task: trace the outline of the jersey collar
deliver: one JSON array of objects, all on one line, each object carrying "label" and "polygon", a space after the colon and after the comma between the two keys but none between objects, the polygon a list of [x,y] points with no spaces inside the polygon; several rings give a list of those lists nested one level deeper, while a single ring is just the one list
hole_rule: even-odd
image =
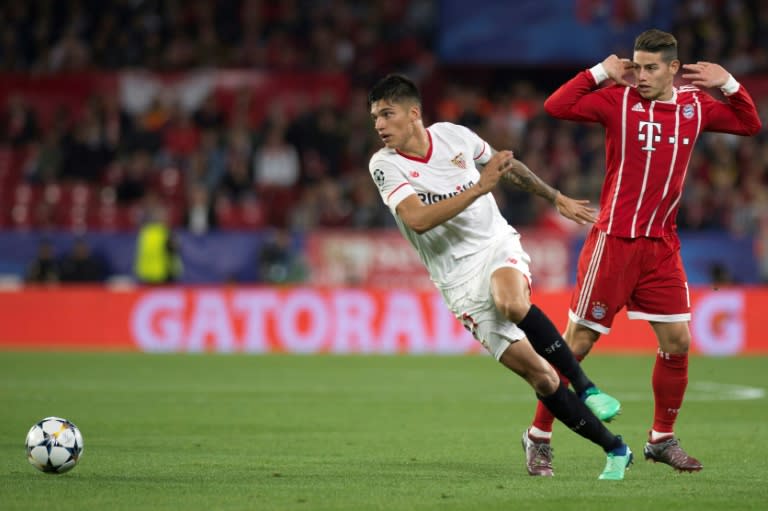
[{"label": "jersey collar", "polygon": [[399,150],[396,150],[397,153],[404,158],[422,163],[428,163],[431,157],[433,150],[433,146],[432,137],[430,132],[428,128],[426,128],[427,133],[429,142],[429,146],[428,150],[424,158],[418,156],[410,155],[403,153]]},{"label": "jersey collar", "polygon": [[667,100],[655,100],[655,102],[663,104],[673,104],[673,105],[677,103],[677,98],[678,94],[677,92],[677,88],[673,88],[673,95],[671,99]]}]

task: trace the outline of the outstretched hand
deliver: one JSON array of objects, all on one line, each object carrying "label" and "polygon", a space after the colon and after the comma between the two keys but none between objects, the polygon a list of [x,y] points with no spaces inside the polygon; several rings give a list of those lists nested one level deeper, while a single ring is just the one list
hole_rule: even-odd
[{"label": "outstretched hand", "polygon": [[634,64],[631,60],[624,58],[620,58],[616,55],[612,54],[605,59],[602,63],[603,67],[610,79],[611,79],[620,85],[627,86],[632,85],[623,77],[634,68]]},{"label": "outstretched hand", "polygon": [[704,88],[719,88],[726,84],[731,74],[718,64],[708,62],[700,61],[694,64],[685,64],[681,67],[685,70],[681,77],[690,81],[693,85]]},{"label": "outstretched hand", "polygon": [[573,199],[559,192],[555,199],[555,206],[558,212],[564,217],[580,225],[584,225],[588,223],[594,223],[597,221],[596,210],[589,206],[589,200]]}]

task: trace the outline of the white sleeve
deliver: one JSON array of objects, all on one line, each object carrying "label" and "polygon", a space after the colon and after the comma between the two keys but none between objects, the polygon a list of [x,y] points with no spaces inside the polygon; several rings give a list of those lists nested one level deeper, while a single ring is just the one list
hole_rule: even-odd
[{"label": "white sleeve", "polygon": [[488,162],[492,155],[492,150],[490,145],[473,131],[470,129],[463,126],[459,127],[465,132],[461,135],[466,138],[472,149],[472,157],[476,165],[481,166]]},{"label": "white sleeve", "polygon": [[369,164],[369,171],[378,189],[383,201],[390,209],[394,213],[400,202],[407,197],[416,193],[409,181],[396,165],[378,158],[372,158]]},{"label": "white sleeve", "polygon": [[485,141],[478,136],[476,134],[475,136],[480,145],[475,147],[475,151],[473,155],[473,158],[477,166],[478,165],[483,165],[489,161],[492,155],[492,150],[490,145]]},{"label": "white sleeve", "polygon": [[738,92],[740,85],[738,81],[730,74],[727,81],[721,88],[722,93],[727,96]]},{"label": "white sleeve", "polygon": [[601,62],[589,69],[590,72],[597,85],[601,84],[601,83],[609,78],[604,66]]}]

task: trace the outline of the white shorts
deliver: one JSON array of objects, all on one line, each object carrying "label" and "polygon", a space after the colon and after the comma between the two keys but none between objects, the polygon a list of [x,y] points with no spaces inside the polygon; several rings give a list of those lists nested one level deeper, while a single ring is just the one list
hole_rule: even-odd
[{"label": "white shorts", "polygon": [[496,306],[491,293],[491,275],[498,269],[504,267],[515,268],[523,274],[531,285],[531,276],[529,268],[530,256],[522,249],[519,234],[504,239],[488,249],[486,255],[479,268],[474,268],[467,272],[477,275],[472,279],[454,287],[441,289],[442,296],[454,314],[483,346],[498,360],[509,344],[525,338],[525,333],[500,313]]}]

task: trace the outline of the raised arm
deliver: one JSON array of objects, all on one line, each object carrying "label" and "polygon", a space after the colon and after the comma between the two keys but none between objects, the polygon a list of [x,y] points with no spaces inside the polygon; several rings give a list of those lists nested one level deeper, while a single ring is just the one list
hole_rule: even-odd
[{"label": "raised arm", "polygon": [[718,131],[742,135],[755,135],[760,131],[762,124],[754,102],[744,87],[726,70],[718,64],[701,61],[694,64],[683,64],[684,73],[682,77],[690,81],[693,85],[704,88],[720,88],[727,100],[727,104],[719,101],[709,101],[704,104],[707,112],[705,129],[712,131]]},{"label": "raised arm", "polygon": [[581,72],[560,87],[544,101],[544,108],[547,113],[555,118],[574,121],[601,122],[604,115],[613,115],[605,112],[612,112],[610,98],[600,93],[593,93],[602,83],[609,79],[622,86],[630,85],[624,78],[633,67],[632,62],[627,59],[622,59],[614,55],[609,55],[604,61],[589,69]]}]

